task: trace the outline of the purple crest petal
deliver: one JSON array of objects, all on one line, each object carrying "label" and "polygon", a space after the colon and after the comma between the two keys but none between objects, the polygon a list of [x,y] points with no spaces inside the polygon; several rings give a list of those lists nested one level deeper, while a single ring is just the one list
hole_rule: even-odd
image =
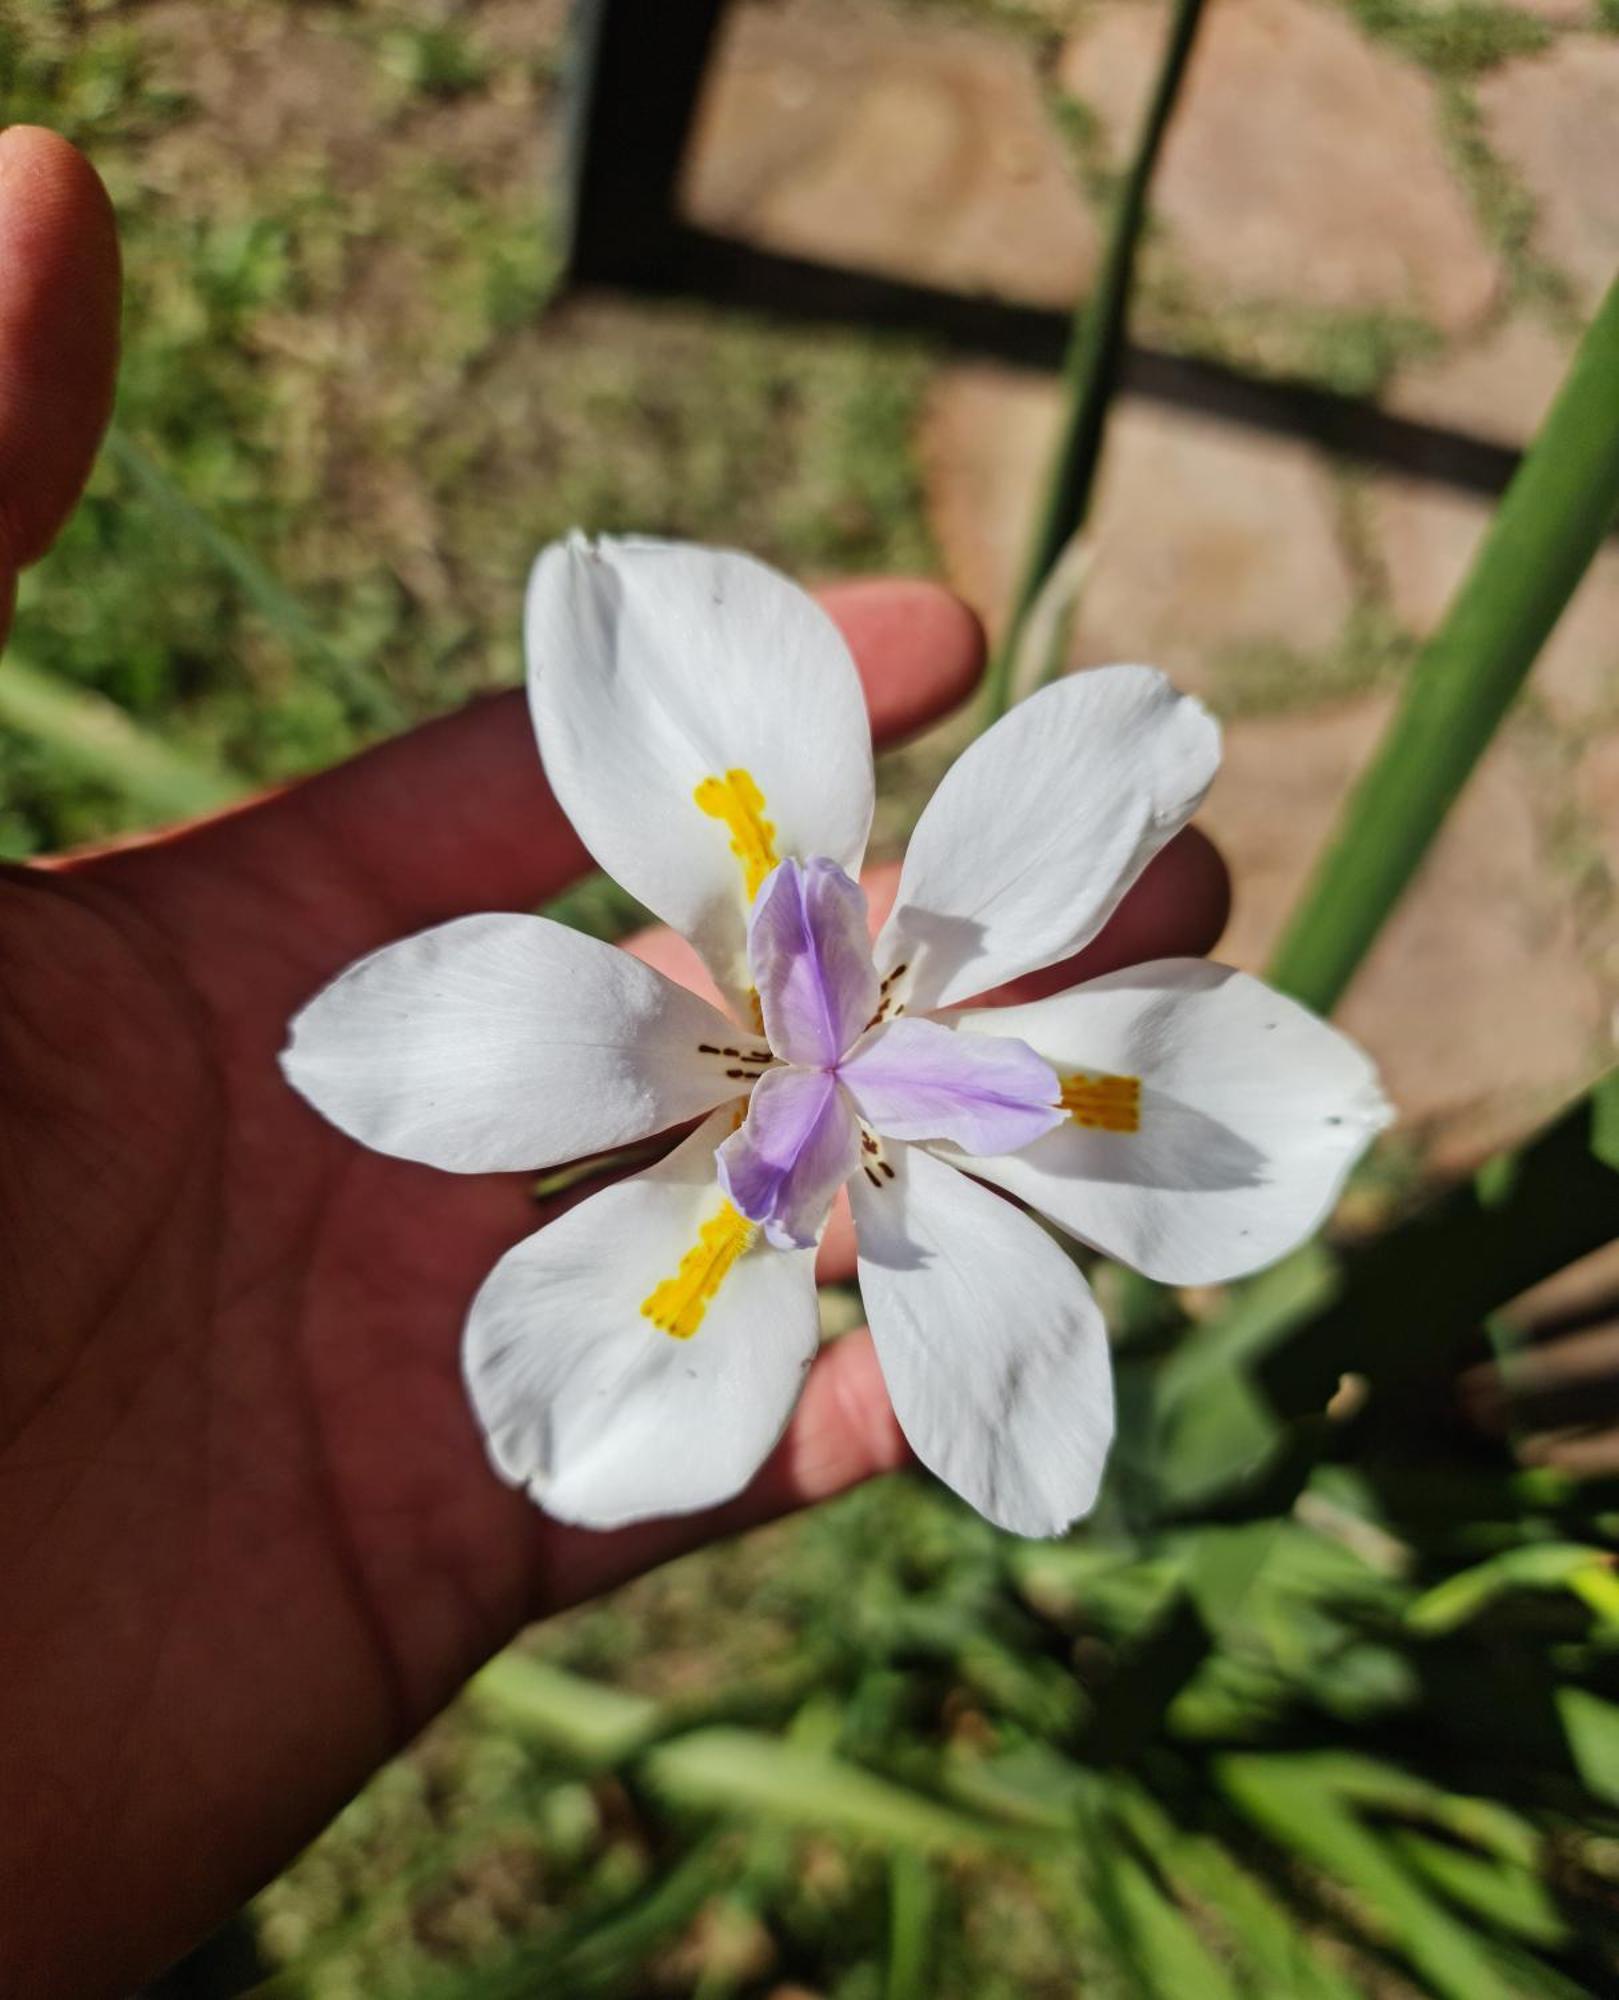
[{"label": "purple crest petal", "polygon": [[836,1192],[854,1171],[858,1155],[858,1126],[834,1075],[822,1070],[780,1068],[767,1071],[754,1088],[745,1123],[719,1147],[716,1157],[718,1177],[729,1199],[745,1216],[763,1226],[767,1240],[777,1248],[803,1248],[815,1243]]},{"label": "purple crest petal", "polygon": [[861,1115],[880,1135],[902,1141],[943,1140],[977,1156],[1014,1152],[1044,1135],[1062,1120],[1057,1074],[1027,1044],[1013,1038],[962,1033],[928,1019],[903,1019],[873,1030],[838,1070]]},{"label": "purple crest petal", "polygon": [[803,865],[791,859],[782,862],[760,887],[749,925],[749,952],[752,974],[760,999],[766,1036],[778,1057],[812,1068],[831,1068],[856,1039],[876,1011],[879,987],[870,948],[866,900],[860,888],[832,861],[816,858]]}]

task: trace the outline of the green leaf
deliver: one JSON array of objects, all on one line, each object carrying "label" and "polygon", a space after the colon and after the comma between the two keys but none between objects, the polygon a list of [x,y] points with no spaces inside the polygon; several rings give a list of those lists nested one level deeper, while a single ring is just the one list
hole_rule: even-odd
[{"label": "green leaf", "polygon": [[654,1747],[640,1763],[640,1774],[650,1789],[672,1803],[712,1811],[759,1816],[782,1824],[823,1829],[879,1845],[946,1853],[1028,1842],[1029,1836],[972,1816],[928,1796],[907,1789],[822,1752],[739,1729],[702,1729]]},{"label": "green leaf", "polygon": [[1216,1838],[1187,1833],[1136,1785],[1120,1783],[1115,1808],[1140,1845],[1177,1886],[1219,1917],[1254,1990],[1295,2000],[1358,2000],[1357,1988],[1323,1961],[1295,1919]]},{"label": "green leaf", "polygon": [[1146,1991],[1167,2000],[1183,2000],[1194,1993],[1201,2000],[1237,2000],[1237,1988],[1229,1972],[1203,1942],[1185,1913],[1156,1887],[1143,1868],[1121,1854],[1110,1863],[1117,1884],[1118,1900],[1133,1942],[1134,1967]]},{"label": "green leaf", "polygon": [[1130,1849],[1111,1813],[1112,1795],[1084,1785],[1076,1793],[1076,1811],[1083,1835],[1083,1867],[1097,1915],[1131,1991],[1147,2000],[1183,2000],[1190,1994],[1206,2000],[1237,2000],[1237,1988],[1225,1966],[1205,1944],[1183,1910],[1165,1894]]},{"label": "green leaf", "polygon": [[1269,970],[1272,981],[1324,1013],[1336,1003],[1409,883],[1607,533],[1619,504],[1619,283],[1617,279],[1593,319],[1558,396],[1504,498],[1463,585],[1420,656],[1384,739],[1349,802]]},{"label": "green leaf", "polygon": [[1486,1924],[1535,1945],[1555,1947],[1567,1942],[1569,1929],[1548,1892],[1533,1873],[1492,1860],[1409,1829],[1392,1829],[1389,1839],[1398,1852],[1440,1892]]},{"label": "green leaf", "polygon": [[619,1765],[651,1740],[660,1724],[661,1712],[656,1702],[564,1673],[539,1661],[511,1651],[496,1658],[477,1675],[466,1692],[469,1700],[522,1737],[542,1743],[586,1767]]},{"label": "green leaf", "polygon": [[1610,1806],[1619,1806],[1619,1707],[1575,1685],[1558,1688],[1555,1702],[1569,1751],[1587,1791]]},{"label": "green leaf", "polygon": [[1238,1755],[1215,1760],[1215,1779],[1233,1803],[1274,1840],[1353,1893],[1369,1933],[1390,1943],[1448,2000],[1509,2000],[1509,1993],[1477,1936],[1430,1896],[1389,1843],[1347,1807],[1331,1782],[1332,1766],[1309,1757]]},{"label": "green leaf", "polygon": [[1415,1600],[1404,1613],[1407,1625],[1430,1634],[1449,1632],[1468,1622],[1500,1597],[1516,1589],[1578,1591],[1581,1572],[1594,1571],[1612,1585],[1613,1557],[1606,1551],[1580,1544],[1542,1543],[1509,1550],[1447,1578]]}]

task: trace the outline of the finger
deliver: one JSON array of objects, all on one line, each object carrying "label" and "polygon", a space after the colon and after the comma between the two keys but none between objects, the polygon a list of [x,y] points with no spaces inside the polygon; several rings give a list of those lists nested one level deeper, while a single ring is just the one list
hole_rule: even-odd
[{"label": "finger", "polygon": [[[198,877],[249,875],[256,882],[347,883],[350,893],[323,906],[322,942],[336,967],[372,945],[468,910],[526,909],[565,888],[591,864],[544,781],[523,695],[516,692],[486,699],[396,739],[281,794],[96,863],[117,872],[159,861],[178,890],[206,892]],[[821,597],[849,643],[864,684],[876,739],[892,743],[960,703],[975,686],[983,661],[982,631],[972,613],[939,586],[910,580],[834,586]]]},{"label": "finger", "polygon": [[92,167],[66,140],[39,127],[15,126],[0,132],[0,579],[0,625],[8,612],[16,571],[37,559],[53,540],[82,491],[111,410],[117,355],[120,276],[115,223],[109,198]]},{"label": "finger", "polygon": [[1194,826],[1186,828],[1155,855],[1100,933],[1076,955],[1018,979],[982,997],[992,1005],[1031,1001],[1125,966],[1169,958],[1203,956],[1215,948],[1230,914],[1230,879],[1223,857],[1210,839]]},{"label": "finger", "polygon": [[598,1593],[678,1555],[832,1497],[876,1475],[905,1467],[913,1459],[891,1406],[869,1333],[864,1328],[834,1341],[817,1357],[792,1421],[776,1449],[744,1494],[719,1509],[603,1534],[569,1531],[549,1558],[539,1582],[539,1610],[552,1611]]}]

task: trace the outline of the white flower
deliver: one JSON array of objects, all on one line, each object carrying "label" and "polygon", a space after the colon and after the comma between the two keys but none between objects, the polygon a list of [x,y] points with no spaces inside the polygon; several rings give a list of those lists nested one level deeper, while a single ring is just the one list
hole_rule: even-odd
[{"label": "white flower", "polygon": [[528,587],[527,641],[533,717],[550,786],[598,863],[701,951],[731,1009],[731,1019],[623,952],[540,918],[496,913],[453,922],[372,954],[326,988],[297,1016],[283,1066],[291,1082],[336,1125],[373,1148],[456,1172],[540,1169],[702,1120],[659,1164],[585,1200],[505,1255],[476,1296],[465,1329],[465,1377],[495,1465],[561,1519],[600,1528],[715,1505],[745,1487],[783,1430],[818,1345],[813,1250],[838,1187],[851,1188],[863,1299],[896,1415],[918,1457],[992,1521],[1025,1534],[1057,1533],[1092,1506],[1113,1428],[1105,1328],[1083,1275],[1050,1235],[998,1188],[1083,1242],[1171,1284],[1227,1280],[1276,1259],[1319,1225],[1386,1111],[1370,1062],[1338,1032],[1249,976],[1196,960],[1122,970],[1029,1006],[964,1011],[962,1002],[1078,951],[1201,800],[1219,761],[1216,724],[1151,668],[1088,671],[1035,694],[966,750],[920,817],[892,915],[871,946],[857,878],[874,805],[869,729],[854,665],[831,621],[795,586],[746,556],[639,540],[589,543],[577,537],[541,552]]}]

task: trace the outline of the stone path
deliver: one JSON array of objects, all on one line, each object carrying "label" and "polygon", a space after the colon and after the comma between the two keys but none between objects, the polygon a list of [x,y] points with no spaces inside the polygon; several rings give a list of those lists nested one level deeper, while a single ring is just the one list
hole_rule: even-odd
[{"label": "stone path", "polygon": [[[1522,445],[1552,397],[1584,315],[1619,262],[1619,42],[1585,0],[1516,0],[1464,42],[1418,0],[1380,10],[1374,36],[1345,0],[1214,0],[1162,164],[1135,328],[1154,343],[1375,395],[1388,410],[1482,438]],[[1092,524],[1090,566],[1073,643],[1074,664],[1148,657],[1209,699],[1227,721],[1228,761],[1206,817],[1235,863],[1239,900],[1224,955],[1262,966],[1422,638],[1440,617],[1489,517],[1479,499],[1409,476],[1344,466],[1311,446],[1129,399],[1118,410]],[[1093,272],[1107,183],[1126,151],[1165,29],[1163,0],[1002,9],[854,0],[739,5],[690,184],[699,219],[780,247],[1049,305],[1076,296]],[[1350,996],[1343,1016],[1381,1056],[1412,1138],[1434,1164],[1455,1169],[1539,1117],[1610,1055],[1619,985],[1619,545],[1605,551],[1540,661],[1531,688]],[[920,446],[932,521],[946,572],[995,627],[1004,614],[1059,409],[1055,383],[984,363],[940,366]]]}]

